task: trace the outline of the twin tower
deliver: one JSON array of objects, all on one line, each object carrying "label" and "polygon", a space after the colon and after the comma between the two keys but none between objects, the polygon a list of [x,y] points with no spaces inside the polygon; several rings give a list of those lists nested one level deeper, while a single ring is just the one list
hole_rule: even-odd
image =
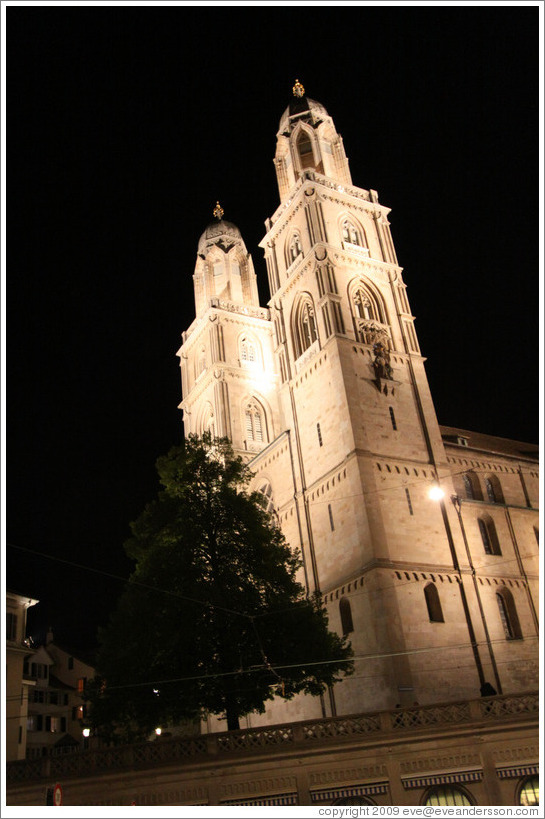
[{"label": "twin tower", "polygon": [[[309,592],[320,590],[329,611],[330,627],[350,636],[356,660],[355,673],[320,700],[302,697],[288,704],[275,701],[264,716],[248,718],[250,725],[310,718],[476,696],[484,679],[495,681],[490,657],[484,651],[475,662],[475,635],[468,627],[467,608],[476,610],[477,602],[464,592],[464,566],[452,554],[462,546],[453,509],[429,500],[428,491],[437,479],[451,492],[451,470],[434,410],[401,269],[397,261],[388,220],[389,209],[379,202],[378,193],[353,186],[343,141],[325,107],[307,96],[297,81],[291,101],[280,120],[274,161],[281,203],[267,223],[263,242],[271,298],[267,307],[260,306],[253,264],[237,226],[226,220],[218,203],[214,220],[200,237],[194,276],[196,318],[184,334],[180,350],[185,434],[228,436],[255,474],[251,488],[262,492],[291,546],[300,550],[303,562],[301,580]],[[434,605],[439,607],[441,619],[430,620]]]}]

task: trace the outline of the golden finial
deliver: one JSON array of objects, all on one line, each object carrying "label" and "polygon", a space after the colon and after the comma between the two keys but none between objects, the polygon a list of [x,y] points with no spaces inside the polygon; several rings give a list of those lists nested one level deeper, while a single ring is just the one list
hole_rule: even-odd
[{"label": "golden finial", "polygon": [[220,206],[219,201],[217,201],[213,213],[214,217],[215,217],[220,221],[224,215],[224,211],[222,207]]},{"label": "golden finial", "polygon": [[293,87],[293,95],[297,97],[301,97],[305,94],[305,90],[303,86],[299,81],[297,78]]}]

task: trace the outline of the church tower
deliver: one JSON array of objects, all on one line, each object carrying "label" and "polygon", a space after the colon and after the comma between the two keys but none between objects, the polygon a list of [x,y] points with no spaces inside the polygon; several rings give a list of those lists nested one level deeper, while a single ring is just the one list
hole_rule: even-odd
[{"label": "church tower", "polygon": [[[436,417],[403,278],[390,232],[389,209],[380,202],[377,192],[353,185],[342,139],[324,106],[308,97],[297,80],[291,102],[280,119],[274,161],[281,204],[266,223],[263,242],[270,292],[269,309],[259,307],[252,263],[237,227],[223,220],[221,208],[200,239],[194,277],[196,318],[186,333],[180,350],[185,431],[200,434],[206,429],[231,438],[235,449],[247,458],[255,475],[253,487],[264,493],[290,545],[300,551],[303,563],[301,578],[309,594],[320,591],[329,611],[330,627],[350,638],[355,656],[355,674],[339,683],[322,702],[302,697],[292,704],[275,701],[265,716],[248,718],[249,724],[345,714],[478,696],[482,685],[489,681],[501,694],[501,681],[492,632],[501,628],[493,586],[489,591],[490,607],[488,611],[477,578],[478,570],[497,575],[498,569],[482,559],[476,513],[469,536],[450,501],[430,499],[430,489],[442,488],[447,498],[456,494],[458,486]],[[531,606],[521,584],[520,605],[531,630]],[[526,663],[529,649],[521,647],[518,658]]]}]

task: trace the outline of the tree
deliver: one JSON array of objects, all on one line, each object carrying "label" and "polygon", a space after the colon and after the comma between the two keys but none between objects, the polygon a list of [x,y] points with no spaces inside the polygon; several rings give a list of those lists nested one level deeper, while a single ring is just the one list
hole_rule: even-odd
[{"label": "tree", "polygon": [[183,447],[174,447],[156,462],[162,490],[131,526],[132,536],[124,547],[137,564],[108,627],[99,634],[98,676],[88,688],[93,726],[106,737],[115,734],[129,741],[149,734],[156,726],[198,718],[203,711],[226,716],[229,729],[237,728],[240,715],[265,711],[265,702],[278,695],[288,700],[301,691],[315,696],[353,670],[348,642],[329,630],[326,611],[318,595],[309,600],[295,576],[302,563],[287,544],[279,527],[265,510],[262,495],[246,491],[252,474],[241,458],[235,456],[228,439],[213,439],[207,434],[201,439],[191,435]]}]

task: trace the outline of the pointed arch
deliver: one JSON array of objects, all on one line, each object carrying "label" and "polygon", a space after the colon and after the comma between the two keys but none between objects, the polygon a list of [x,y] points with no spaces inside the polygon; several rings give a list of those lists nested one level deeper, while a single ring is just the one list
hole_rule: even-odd
[{"label": "pointed arch", "polygon": [[207,401],[203,405],[200,414],[197,431],[198,435],[202,437],[207,431],[213,437],[217,437],[216,421],[213,408],[211,402]]},{"label": "pointed arch", "polygon": [[361,277],[357,277],[348,284],[348,297],[354,326],[355,338],[363,344],[373,344],[379,341],[389,349],[391,345],[387,325],[385,304],[382,297],[370,283]]},{"label": "pointed arch", "polygon": [[312,128],[305,123],[299,122],[295,127],[291,135],[290,140],[293,163],[299,174],[310,168],[315,169],[321,172],[321,163],[319,158],[320,154],[315,134]]},{"label": "pointed arch", "polygon": [[496,475],[487,475],[484,479],[485,487],[488,501],[491,503],[504,503],[504,497],[500,482]]},{"label": "pointed arch", "polygon": [[444,622],[444,618],[437,588],[434,583],[429,582],[424,589],[424,593],[430,622]]},{"label": "pointed arch", "polygon": [[465,472],[462,477],[464,485],[465,495],[467,499],[478,500],[482,500],[482,492],[478,476],[473,472]]},{"label": "pointed arch", "polygon": [[518,639],[522,639],[522,633],[512,593],[508,588],[503,587],[496,595],[500,618],[504,631],[506,639],[511,640]]},{"label": "pointed arch", "polygon": [[294,303],[291,315],[291,325],[295,360],[298,359],[318,338],[315,309],[312,297],[309,293],[302,293]]},{"label": "pointed arch", "polygon": [[275,508],[274,499],[274,493],[270,482],[267,477],[261,476],[255,490],[260,495],[265,510],[273,519],[278,524],[278,516]]},{"label": "pointed arch", "polygon": [[294,229],[287,237],[285,247],[285,256],[286,268],[290,267],[296,259],[303,255],[303,247],[301,234],[299,230]]},{"label": "pointed arch", "polygon": [[339,231],[342,242],[365,248],[369,248],[366,232],[362,224],[354,216],[347,214],[342,214],[339,219]]},{"label": "pointed arch", "polygon": [[246,448],[254,450],[269,442],[267,415],[263,402],[254,395],[252,395],[243,400],[242,410],[244,437]]},{"label": "pointed arch", "polygon": [[478,518],[478,524],[485,553],[493,555],[501,555],[502,554],[496,529],[494,522],[489,515],[484,515]]},{"label": "pointed arch", "polygon": [[195,379],[199,378],[200,375],[206,370],[207,366],[207,359],[206,348],[204,344],[199,348],[195,357]]}]

